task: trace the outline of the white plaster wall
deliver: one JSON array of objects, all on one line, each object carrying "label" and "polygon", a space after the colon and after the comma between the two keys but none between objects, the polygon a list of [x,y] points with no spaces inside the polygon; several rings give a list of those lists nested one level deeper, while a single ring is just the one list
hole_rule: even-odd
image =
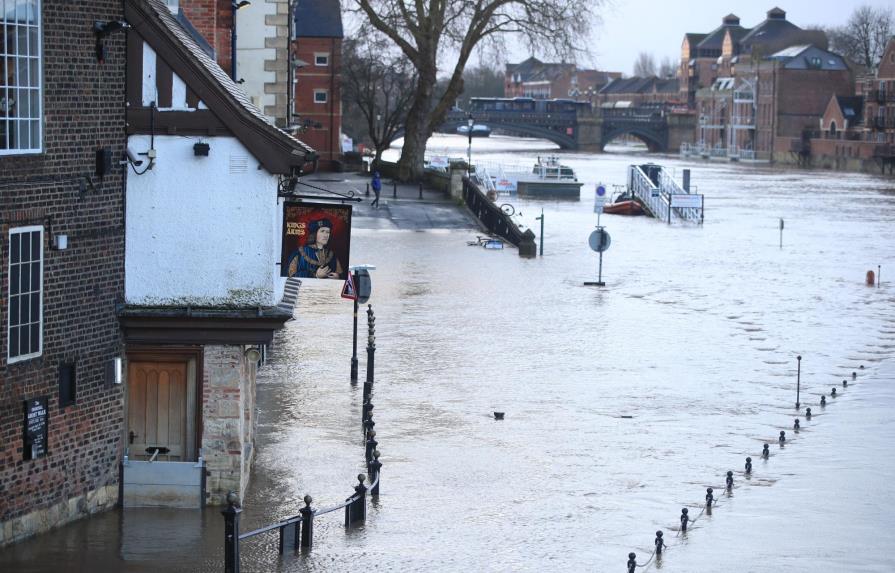
[{"label": "white plaster wall", "polygon": [[265,24],[265,16],[275,16],[277,8],[276,4],[262,0],[254,2],[238,11],[237,22],[237,79],[245,79],[242,87],[257,107],[263,111],[266,107],[276,104],[274,94],[265,94],[265,83],[276,83],[276,73],[272,71],[265,71],[265,60],[275,60],[275,48],[266,46],[276,38],[276,28]]},{"label": "white plaster wall", "polygon": [[[277,198],[277,177],[267,172],[239,141],[232,137],[208,137],[200,140],[210,145],[209,157],[194,157],[193,146],[200,139],[195,137],[156,136],[154,143],[157,157],[154,168],[141,176],[128,172],[126,206],[126,300],[128,304],[163,306],[225,307],[247,307],[275,305],[282,297],[285,281],[279,274],[282,216],[282,205]],[[127,144],[134,153],[145,152],[150,146],[149,136],[130,136]]]}]

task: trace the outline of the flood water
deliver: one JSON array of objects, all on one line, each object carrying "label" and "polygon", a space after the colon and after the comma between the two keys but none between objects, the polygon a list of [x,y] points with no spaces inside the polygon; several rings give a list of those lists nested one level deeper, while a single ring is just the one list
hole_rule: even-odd
[{"label": "flood water", "polygon": [[[339,512],[317,518],[314,549],[308,556],[277,558],[275,535],[243,542],[242,571],[623,571],[629,551],[648,561],[656,530],[663,530],[669,551],[646,568],[670,572],[895,571],[895,505],[886,487],[895,472],[895,286],[895,184],[895,180],[859,174],[793,170],[621,153],[597,155],[561,153],[585,183],[581,201],[542,201],[503,197],[538,234],[541,208],[545,215],[544,256],[526,261],[513,249],[495,251],[467,245],[481,230],[406,232],[368,229],[358,216],[352,239],[352,263],[374,263],[372,304],[376,315],[375,427],[383,464],[381,497],[369,507],[365,526],[346,532]],[[295,320],[287,324],[258,383],[259,435],[251,489],[244,502],[243,531],[296,513],[306,493],[319,508],[341,502],[351,494],[358,473],[365,473],[360,417],[361,389],[350,385],[351,302],[339,298],[340,283],[304,281]],[[143,512],[99,516],[0,553],[2,570],[45,571],[52,562],[86,570],[222,571],[222,520],[216,508],[203,513]],[[693,184],[706,196],[705,225],[664,224],[651,219],[601,216],[613,242],[603,258],[603,289],[582,285],[596,279],[597,257],[586,245],[596,221],[591,204],[595,183],[624,184],[626,165],[650,159],[678,172],[691,167]],[[473,161],[530,162],[547,151],[532,143],[492,138],[473,141]],[[707,487],[714,487],[720,504],[679,535],[681,507],[699,516]],[[429,147],[465,157],[466,139],[440,136]],[[801,355],[801,402],[815,412],[811,422],[795,412],[797,355]],[[864,286],[865,272],[881,267],[882,288]],[[359,354],[363,381],[365,317],[361,314]],[[734,470],[735,487],[729,496],[723,492],[726,471]],[[745,456],[753,458],[752,477],[742,475]],[[759,456],[765,442],[772,444],[768,461]],[[786,430],[786,447],[777,445],[779,431]],[[781,249],[779,219],[786,220]]]}]

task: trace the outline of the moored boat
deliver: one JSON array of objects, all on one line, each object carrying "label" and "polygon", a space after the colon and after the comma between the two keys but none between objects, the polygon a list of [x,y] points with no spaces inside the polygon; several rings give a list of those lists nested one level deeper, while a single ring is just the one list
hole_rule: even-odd
[{"label": "moored boat", "polygon": [[579,182],[573,169],[569,166],[560,164],[558,158],[552,156],[545,158],[539,157],[531,172],[517,175],[516,180],[517,191],[521,194],[537,195],[572,198],[578,198],[580,194],[580,189],[583,183]]},{"label": "moored boat", "polygon": [[[489,137],[491,133],[491,128],[486,125],[482,124],[473,124],[472,129],[471,137]],[[456,130],[459,135],[469,136],[470,132],[470,128],[466,125],[461,125]]]},{"label": "moored boat", "polygon": [[616,195],[611,202],[603,205],[603,213],[610,214],[628,215],[629,216],[643,215],[644,211],[642,206],[629,192],[624,192]]}]

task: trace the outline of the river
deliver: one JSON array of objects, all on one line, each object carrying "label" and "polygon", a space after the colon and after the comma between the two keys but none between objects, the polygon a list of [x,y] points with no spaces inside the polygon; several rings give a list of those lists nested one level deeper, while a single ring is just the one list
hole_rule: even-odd
[{"label": "river", "polygon": [[[399,232],[367,228],[359,217],[352,236],[352,263],[372,263],[377,338],[374,418],[383,465],[381,498],[370,506],[365,526],[346,533],[338,513],[317,519],[314,547],[310,555],[277,560],[275,536],[243,543],[243,571],[623,571],[630,550],[647,562],[656,530],[663,530],[669,550],[646,568],[669,572],[895,571],[894,504],[885,488],[895,471],[895,361],[895,257],[895,180],[867,175],[682,160],[617,148],[608,154],[560,153],[585,183],[580,201],[540,201],[509,198],[521,224],[539,231],[535,217],[545,212],[544,256],[525,261],[513,249],[489,250],[466,245],[479,231]],[[243,516],[243,530],[295,513],[308,493],[318,508],[345,500],[363,468],[359,388],[348,384],[352,304],[338,297],[341,284],[305,281],[294,321],[288,323],[258,384],[259,452]],[[92,570],[221,570],[221,519],[216,508],[201,514],[146,512],[146,524],[112,512],[0,553],[0,562],[21,571],[40,571],[48,559],[80,562]],[[595,224],[591,198],[595,184],[624,184],[626,165],[651,159],[677,172],[690,167],[694,186],[705,195],[705,224],[697,226],[605,215],[600,218],[613,240],[603,259],[603,289],[582,285],[596,278],[597,257],[586,245]],[[473,141],[473,162],[529,163],[551,150],[541,142],[494,138]],[[438,153],[465,157],[466,139],[441,135],[429,145]],[[810,421],[795,412],[797,355],[801,355],[801,401],[816,414]],[[721,499],[711,515],[700,514],[707,486]],[[684,536],[677,531],[682,507],[699,517]],[[865,287],[865,272],[881,267],[881,288]],[[726,471],[735,472],[731,495],[723,492]],[[746,455],[754,461],[752,476],[742,473]],[[761,460],[762,443],[771,443],[771,458]],[[776,442],[781,429],[788,437],[784,448]],[[781,249],[779,219],[785,222]]]}]

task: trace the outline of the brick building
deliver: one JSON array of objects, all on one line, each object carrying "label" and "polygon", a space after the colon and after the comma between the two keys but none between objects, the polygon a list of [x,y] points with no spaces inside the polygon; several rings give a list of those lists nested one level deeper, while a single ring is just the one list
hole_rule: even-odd
[{"label": "brick building", "polygon": [[844,58],[826,50],[827,40],[824,32],[802,29],[787,20],[784,10],[775,8],[767,12],[767,19],[750,29],[742,28],[736,15],[727,15],[720,27],[704,37],[694,34],[686,35],[683,43],[681,71],[687,73],[681,91],[698,115],[699,120],[693,143],[685,146],[684,152],[734,159],[779,160],[790,153],[792,137],[799,138],[806,129],[817,129],[818,121],[825,111],[831,95],[850,96],[854,94],[854,75]]},{"label": "brick building", "polygon": [[343,31],[339,0],[317,0],[313,2],[298,2],[294,9],[294,36],[292,47],[295,67],[294,104],[293,115],[300,127],[302,139],[317,151],[320,159],[319,168],[324,171],[337,168],[341,152],[341,128],[342,106],[340,72]]},{"label": "brick building", "polygon": [[610,72],[588,69],[578,69],[575,64],[565,63],[544,63],[533,56],[518,64],[506,64],[504,76],[504,97],[530,97],[536,99],[564,99],[568,98],[585,101],[591,98],[603,87],[614,79],[621,78],[621,72]]},{"label": "brick building", "polygon": [[115,307],[124,294],[124,168],[118,165],[124,154],[125,34],[109,23],[123,20],[120,0],[87,0],[79,2],[17,2],[17,10],[0,11],[0,43],[6,53],[0,62],[0,269],[2,327],[0,338],[0,546],[112,506],[118,498],[118,466],[122,449],[122,390],[115,366],[123,353]]},{"label": "brick building", "polygon": [[615,79],[601,89],[594,97],[592,101],[595,106],[604,107],[630,107],[665,104],[674,105],[686,104],[679,101],[679,80],[675,78],[660,78],[653,76],[651,77],[635,77],[619,79]]},{"label": "brick building", "polygon": [[888,44],[875,73],[859,77],[855,83],[855,92],[861,95],[853,97],[831,96],[817,129],[805,131],[800,138],[795,138],[790,142],[792,152],[797,155],[801,163],[839,169],[878,170],[884,171],[888,168],[890,175],[895,169],[895,39],[891,39]]}]

